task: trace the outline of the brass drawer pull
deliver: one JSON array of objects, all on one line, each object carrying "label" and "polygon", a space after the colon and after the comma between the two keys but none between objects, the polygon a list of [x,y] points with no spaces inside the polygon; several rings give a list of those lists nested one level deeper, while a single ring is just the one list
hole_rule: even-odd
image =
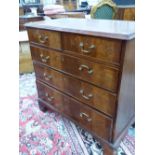
[{"label": "brass drawer pull", "polygon": [[48,40],[48,36],[40,35],[38,37],[40,43],[45,44]]},{"label": "brass drawer pull", "polygon": [[47,75],[47,73],[44,73],[43,75],[46,81],[48,81],[53,78],[52,77],[51,75]]},{"label": "brass drawer pull", "polygon": [[82,69],[87,69],[88,70],[88,74],[92,74],[93,73],[93,69],[90,68],[86,65],[81,65],[79,68],[80,71],[84,70]]},{"label": "brass drawer pull", "polygon": [[87,50],[85,49],[84,48],[84,43],[82,42],[81,41],[79,45],[81,50],[81,51],[86,54],[92,53],[91,52],[93,48],[94,50],[95,46],[96,45],[90,45],[90,48],[89,46]]},{"label": "brass drawer pull", "polygon": [[80,116],[82,119],[83,117],[87,119],[88,122],[91,122],[92,120],[89,116],[88,114],[82,112],[81,111]]},{"label": "brass drawer pull", "polygon": [[45,96],[46,96],[48,101],[53,101],[54,99],[54,97],[48,95],[50,94],[46,93],[45,92]]},{"label": "brass drawer pull", "polygon": [[45,56],[42,54],[40,54],[41,61],[46,63],[47,61],[47,59],[48,61],[50,57],[49,56]]},{"label": "brass drawer pull", "polygon": [[88,96],[84,95],[84,90],[82,89],[81,88],[80,93],[84,99],[89,100],[94,96],[92,94],[86,95]]}]

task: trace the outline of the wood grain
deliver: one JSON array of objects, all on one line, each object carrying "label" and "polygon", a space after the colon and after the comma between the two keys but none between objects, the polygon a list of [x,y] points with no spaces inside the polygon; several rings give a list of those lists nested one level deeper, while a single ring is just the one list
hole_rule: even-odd
[{"label": "wood grain", "polygon": [[125,49],[125,53],[123,61],[122,75],[122,79],[120,85],[120,89],[118,97],[118,101],[117,114],[116,118],[115,127],[113,131],[114,133],[113,141],[115,142],[116,140],[120,135],[123,131],[125,129],[127,130],[126,126],[130,123],[130,120],[134,117],[135,109],[135,41],[133,38],[133,40],[126,42]]},{"label": "wood grain", "polygon": [[[83,55],[86,57],[92,57],[106,62],[110,62],[115,64],[119,64],[120,62],[121,48],[122,42],[119,40],[103,38],[86,36],[84,35],[78,35],[70,33],[62,33],[62,49],[67,51],[71,51],[75,54],[79,55]],[[91,48],[91,46],[94,46],[94,48]],[[79,46],[82,44],[84,46]]]},{"label": "wood grain", "polygon": [[112,20],[107,20],[91,19],[87,19],[69,18],[63,18],[61,19],[57,19],[49,21],[43,21],[39,22],[27,23],[25,26],[28,28],[37,28],[49,30],[54,31],[64,32],[81,34],[94,36],[98,36],[103,37],[116,39],[129,40],[135,37],[135,22],[131,21]]},{"label": "wood grain", "polygon": [[[109,92],[94,86],[80,80],[67,75],[68,74],[63,74],[59,72],[49,68],[50,67],[43,66],[37,63],[34,63],[34,67],[36,76],[37,79],[41,80],[45,83],[49,84],[50,86],[54,87],[63,92],[84,103],[112,117],[114,117],[116,105],[116,94],[109,93]],[[83,93],[80,93],[81,90],[83,90]],[[92,94],[92,97],[89,97],[90,94]]]},{"label": "wood grain", "polygon": [[[112,120],[106,116],[80,103],[73,99],[66,96],[67,95],[62,94],[58,91],[38,81],[37,80],[37,85],[39,98],[40,98],[44,101],[48,102],[48,103],[53,105],[58,111],[63,113],[69,116],[81,125],[90,130],[95,132],[98,136],[103,138],[107,140],[109,140],[110,137]],[[46,94],[48,94],[48,98],[47,96]],[[54,99],[51,99],[52,98]],[[84,115],[81,115],[82,114]]]},{"label": "wood grain", "polygon": [[61,49],[61,42],[60,33],[58,32],[52,31],[54,32],[44,30],[34,29],[28,29],[29,41],[43,46],[52,48],[57,49]]},{"label": "wood grain", "polygon": [[[31,23],[27,24],[29,35],[31,51],[33,61],[37,80],[37,84],[39,96],[39,103],[62,114],[90,132],[104,145],[106,155],[111,155],[115,154],[121,140],[124,136],[129,126],[134,120],[134,96],[135,98],[134,89],[134,74],[135,61],[134,59],[135,49],[134,51],[135,42],[134,37],[135,33],[134,26],[134,22],[129,21],[109,20],[98,20],[76,19],[60,19],[58,20]],[[46,35],[39,40],[38,39],[38,35]]]},{"label": "wood grain", "polygon": [[[115,92],[117,91],[118,83],[119,70],[115,68],[109,68],[109,67],[102,64],[99,64],[84,60],[85,59],[77,59],[79,58],[69,56],[53,50],[51,52],[51,50],[33,47],[31,45],[31,52],[33,60],[38,61],[51,67],[58,70],[66,73],[71,74],[76,77],[83,80],[87,81],[100,87],[112,91],[110,92]],[[48,58],[47,62],[43,62],[41,57],[39,56],[42,55],[43,55],[44,58],[48,57]],[[83,66],[82,65],[87,66],[85,67],[81,67]],[[87,67],[88,67],[88,69],[86,68]],[[82,68],[81,70],[79,69]]]},{"label": "wood grain", "polygon": [[19,30],[21,31],[26,30],[26,27],[24,25],[25,23],[32,22],[39,21],[43,20],[43,16],[30,16],[22,15],[24,16],[19,16]]}]

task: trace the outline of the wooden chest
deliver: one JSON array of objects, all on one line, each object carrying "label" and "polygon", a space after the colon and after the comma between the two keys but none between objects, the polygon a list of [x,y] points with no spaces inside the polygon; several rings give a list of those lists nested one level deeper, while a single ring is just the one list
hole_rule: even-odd
[{"label": "wooden chest", "polygon": [[127,131],[129,126],[134,122],[134,74],[135,62],[134,57],[135,53],[134,46],[134,22],[128,21],[107,20],[68,19],[62,19],[30,23],[26,24],[29,38],[31,51],[36,77],[36,81],[38,90],[40,108],[47,107],[59,112],[66,117],[92,133],[104,146],[105,155],[113,155],[121,140]]},{"label": "wooden chest", "polygon": [[31,22],[44,20],[45,19],[41,16],[34,16],[22,15],[24,16],[19,16],[19,31],[23,31],[27,29],[25,27],[24,24],[30,22]]}]

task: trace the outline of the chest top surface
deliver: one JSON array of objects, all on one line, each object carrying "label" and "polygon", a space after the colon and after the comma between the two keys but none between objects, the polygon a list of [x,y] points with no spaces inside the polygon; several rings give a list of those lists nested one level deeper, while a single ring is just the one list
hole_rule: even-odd
[{"label": "chest top surface", "polygon": [[130,21],[112,20],[86,19],[81,19],[67,18],[63,18],[61,19],[57,19],[49,21],[42,21],[30,23],[25,24],[26,27],[31,28],[36,28],[50,30],[62,32],[68,32],[80,34],[95,36],[105,37],[119,39],[126,40],[130,40],[134,38],[135,36],[135,23],[134,21]]}]

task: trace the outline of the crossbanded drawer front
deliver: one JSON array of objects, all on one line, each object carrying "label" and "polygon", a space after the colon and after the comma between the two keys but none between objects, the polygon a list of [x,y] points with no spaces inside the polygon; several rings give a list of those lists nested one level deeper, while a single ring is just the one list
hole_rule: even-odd
[{"label": "crossbanded drawer front", "polygon": [[39,98],[44,101],[45,101],[50,104],[55,108],[61,113],[63,113],[71,118],[79,124],[89,130],[93,132],[98,136],[105,139],[106,140],[110,140],[111,138],[112,119],[84,105],[73,99],[46,85],[38,81],[37,80],[38,94]]},{"label": "crossbanded drawer front", "polygon": [[121,40],[102,38],[95,37],[80,35],[78,35],[70,33],[62,33],[62,46],[63,50],[70,51],[71,51],[75,54],[78,54],[86,56],[91,57],[104,61],[116,64],[118,64],[120,63],[121,51],[122,42]]},{"label": "crossbanded drawer front", "polygon": [[63,54],[62,54],[59,52],[52,50],[47,50],[47,49],[32,47],[31,45],[31,53],[33,60],[37,61],[50,66],[51,67],[61,71],[64,72],[71,74],[76,77],[89,82],[98,86],[102,88],[106,89],[110,91],[115,92],[117,91],[117,87],[119,74],[119,70],[116,68],[112,68],[108,67],[103,64],[99,63],[95,63],[82,59],[78,59],[78,58]]},{"label": "crossbanded drawer front", "polygon": [[42,65],[35,63],[34,62],[34,66],[36,78],[41,80],[52,86],[81,101],[95,108],[100,111],[105,113],[108,115],[113,117],[115,113],[116,101],[116,95],[110,93],[104,90],[82,81],[67,75],[51,69]]},{"label": "crossbanded drawer front", "polygon": [[43,46],[56,49],[61,49],[61,39],[60,35],[61,36],[59,32],[51,31],[44,30],[38,29],[28,29],[29,41],[32,43],[36,43],[42,46]]}]

